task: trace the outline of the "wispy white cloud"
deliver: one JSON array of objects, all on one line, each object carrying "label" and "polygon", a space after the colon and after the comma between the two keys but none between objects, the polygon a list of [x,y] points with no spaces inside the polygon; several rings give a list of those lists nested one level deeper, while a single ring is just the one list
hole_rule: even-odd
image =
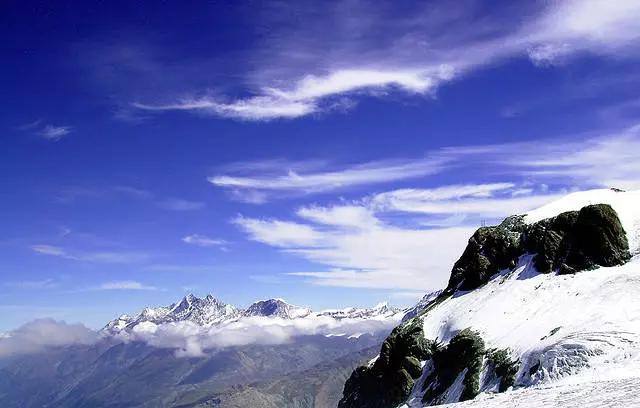
[{"label": "wispy white cloud", "polygon": [[598,54],[615,54],[619,57],[629,56],[636,57],[640,55],[635,44],[640,37],[640,30],[637,23],[640,18],[640,2],[634,0],[619,2],[611,2],[604,0],[565,0],[552,3],[539,19],[531,25],[531,30],[534,40],[554,51],[549,52],[556,55],[583,52],[590,52]]},{"label": "wispy white cloud", "polygon": [[73,127],[69,126],[57,126],[49,124],[44,124],[43,119],[39,119],[35,121],[24,125],[19,126],[17,129],[21,131],[30,133],[41,137],[48,140],[58,141],[73,131]]},{"label": "wispy white cloud", "polygon": [[337,227],[342,227],[362,229],[369,229],[374,228],[379,225],[379,221],[369,209],[361,206],[353,205],[338,205],[340,206],[326,207],[315,206],[307,207],[303,207],[297,210],[296,214],[300,217],[321,225],[327,225]]},{"label": "wispy white cloud", "polygon": [[117,186],[113,186],[112,189],[117,192],[128,195],[134,198],[141,199],[146,199],[153,198],[154,194],[146,190],[135,187],[123,185],[119,185]]},{"label": "wispy white cloud", "polygon": [[323,235],[315,230],[309,225],[271,219],[267,220],[248,218],[240,216],[232,221],[248,233],[251,239],[272,245],[278,247],[287,247],[314,246],[322,239]]},{"label": "wispy white cloud", "polygon": [[115,281],[113,282],[109,282],[103,283],[95,288],[97,290],[158,290],[158,288],[154,286],[145,285],[139,282],[135,281]]},{"label": "wispy white cloud", "polygon": [[[435,215],[463,214],[468,217],[473,216],[493,219],[511,214],[523,213],[533,208],[540,206],[563,196],[565,193],[529,195],[513,194],[509,193],[509,197],[502,197],[462,196],[455,199],[434,199],[428,198],[432,190],[405,189],[382,193],[374,196],[370,199],[371,204],[380,210],[391,211],[399,211],[413,213],[421,213]],[[523,189],[518,189],[520,193]],[[450,187],[454,189],[455,185]]]},{"label": "wispy white cloud", "polygon": [[586,188],[601,187],[615,187],[631,189],[640,187],[640,163],[636,159],[640,154],[640,125],[635,125],[621,130],[604,129],[586,134],[528,142],[461,148],[446,149],[447,153],[465,162],[471,167],[484,164],[492,165],[490,171],[515,177],[521,177],[547,184],[554,182]]},{"label": "wispy white cloud", "polygon": [[216,265],[188,265],[166,264],[153,264],[146,267],[146,269],[156,271],[178,272],[193,273],[201,273],[208,272],[225,271],[228,269],[224,267]]},{"label": "wispy white cloud", "polygon": [[65,136],[72,132],[72,127],[68,126],[60,126],[46,125],[45,127],[36,133],[46,139],[50,140],[57,141],[61,139]]},{"label": "wispy white cloud", "polygon": [[[231,175],[217,175],[209,178],[210,183],[218,187],[227,188],[234,192],[241,192],[243,198],[245,193],[260,195],[257,203],[265,202],[270,195],[279,194],[290,195],[309,194],[347,189],[360,186],[398,181],[435,174],[446,168],[448,159],[440,157],[425,157],[412,160],[397,160],[379,161],[349,166],[333,170],[326,170],[303,168],[298,171],[281,167],[275,168],[260,169],[258,173],[248,174],[243,168],[239,173]],[[313,166],[319,166],[316,161]]]},{"label": "wispy white cloud", "polygon": [[83,253],[77,256],[77,259],[89,262],[104,263],[141,263],[146,261],[150,258],[149,254],[143,252],[125,251],[105,251],[103,252],[93,252]]},{"label": "wispy white cloud", "polygon": [[114,199],[123,197],[151,203],[162,209],[170,211],[195,211],[200,210],[206,207],[206,203],[201,201],[195,201],[174,197],[163,198],[158,196],[152,192],[141,188],[125,185],[116,185],[107,187],[85,186],[70,186],[62,188],[55,192],[55,196],[54,200],[59,203],[74,203],[81,199],[89,199],[93,200],[106,199]]},{"label": "wispy white cloud", "polygon": [[511,190],[515,187],[515,183],[494,183],[490,184],[447,185],[429,189],[408,189],[396,190],[392,192],[378,194],[371,198],[372,205],[377,205],[386,206],[395,199],[412,200],[429,202],[465,198],[475,198],[492,197],[494,193],[507,190]]},{"label": "wispy white cloud", "polygon": [[233,103],[220,103],[209,97],[204,97],[197,99],[184,99],[174,104],[156,106],[138,103],[131,104],[133,107],[144,110],[153,111],[180,110],[187,111],[191,110],[244,120],[258,121],[279,118],[293,118],[308,115],[316,110],[315,103],[308,101],[289,101],[269,96],[260,96],[244,100],[240,100]]},{"label": "wispy white cloud", "polygon": [[141,263],[146,261],[150,258],[149,254],[143,252],[127,251],[69,251],[61,247],[49,245],[34,245],[29,248],[37,254],[44,255],[53,256],[71,260],[100,263]]},{"label": "wispy white cloud", "polygon": [[[514,197],[512,192],[522,190],[522,186],[513,183],[473,184],[443,186],[430,189],[404,189],[375,194],[356,201],[326,207],[316,206],[300,208],[294,212],[302,221],[270,219],[238,218],[235,223],[253,240],[264,243],[311,262],[317,269],[293,272],[289,275],[310,278],[313,283],[323,285],[386,289],[394,289],[400,291],[432,290],[442,287],[448,278],[452,265],[462,252],[470,236],[482,220],[497,221],[509,215],[526,212],[562,196],[549,193],[544,188],[532,188],[532,194],[518,194]],[[442,215],[449,217],[448,222],[441,220]]]},{"label": "wispy white cloud", "polygon": [[206,236],[197,234],[186,236],[182,238],[182,241],[188,244],[193,245],[205,247],[214,246],[224,246],[228,244],[228,242],[224,240],[210,238]]},{"label": "wispy white cloud", "polygon": [[483,14],[479,2],[465,2],[452,11],[448,2],[431,2],[427,5],[400,9],[384,2],[374,8],[365,2],[341,1],[311,6],[313,13],[301,6],[293,12],[270,13],[279,17],[293,15],[300,21],[280,20],[267,25],[278,28],[260,44],[260,51],[252,53],[251,60],[258,69],[252,69],[247,81],[256,85],[250,97],[234,99],[213,96],[184,98],[171,104],[136,103],[134,107],[151,111],[179,110],[210,113],[219,116],[245,120],[264,120],[301,117],[331,109],[338,97],[354,98],[358,95],[380,96],[392,92],[424,96],[432,95],[439,86],[480,68],[501,63],[514,57],[529,57],[537,65],[557,64],[586,53],[615,58],[635,58],[639,56],[637,44],[640,33],[637,22],[640,18],[640,7],[637,0],[620,1],[596,0],[562,0],[557,2],[509,5],[509,19],[488,6],[489,14]]},{"label": "wispy white cloud", "polygon": [[26,280],[6,282],[5,281],[4,286],[14,289],[49,289],[57,287],[57,282],[53,279],[45,279],[41,280],[34,280],[30,281]]},{"label": "wispy white cloud", "polygon": [[33,245],[31,247],[32,251],[39,254],[56,256],[65,257],[69,256],[63,248],[55,246],[49,245]]},{"label": "wispy white cloud", "polygon": [[173,211],[195,211],[200,210],[206,207],[206,203],[199,201],[191,201],[183,199],[177,198],[169,198],[158,203],[158,206],[163,209]]},{"label": "wispy white cloud", "polygon": [[38,119],[34,121],[23,125],[18,126],[17,130],[26,131],[37,129],[40,126],[43,121],[43,119]]}]

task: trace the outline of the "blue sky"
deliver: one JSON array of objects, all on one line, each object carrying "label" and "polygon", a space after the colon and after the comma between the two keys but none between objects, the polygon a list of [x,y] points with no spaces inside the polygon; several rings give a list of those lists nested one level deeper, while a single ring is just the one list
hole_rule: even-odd
[{"label": "blue sky", "polygon": [[261,298],[280,297],[315,309],[374,304],[381,300],[407,306],[427,291],[442,288],[470,233],[481,224],[535,208],[573,190],[613,186],[630,189],[640,187],[639,57],[640,1],[562,0],[551,2],[509,2],[479,1],[377,2],[344,0],[323,2],[192,2],[188,4],[73,1],[60,4],[24,1],[6,3],[0,16],[0,44],[4,58],[0,68],[0,187],[3,192],[0,202],[0,330],[9,330],[32,319],[46,316],[98,327],[121,313],[132,313],[144,306],[168,304],[189,292],[210,294],[241,307]]}]

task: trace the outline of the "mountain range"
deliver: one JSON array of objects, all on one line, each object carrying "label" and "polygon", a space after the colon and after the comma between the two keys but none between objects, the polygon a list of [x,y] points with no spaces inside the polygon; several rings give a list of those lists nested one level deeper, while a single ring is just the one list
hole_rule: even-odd
[{"label": "mountain range", "polygon": [[[123,315],[109,322],[100,332],[103,336],[117,335],[123,332],[129,332],[145,328],[154,327],[170,324],[190,324],[203,329],[210,329],[214,328],[223,329],[232,325],[245,324],[251,326],[269,324],[277,320],[295,323],[302,320],[318,322],[323,320],[339,322],[338,326],[343,327],[348,325],[366,321],[377,322],[385,322],[398,319],[408,312],[389,306],[385,301],[372,308],[359,308],[331,309],[318,312],[314,312],[309,308],[292,305],[279,298],[257,301],[245,309],[240,309],[215,298],[210,294],[203,298],[199,298],[192,294],[188,294],[178,302],[165,307],[147,307],[134,316]],[[337,335],[328,331],[327,335]]]},{"label": "mountain range", "polygon": [[90,342],[51,346],[42,350],[0,358],[0,407],[70,407],[329,408],[416,408],[444,404],[491,407],[542,406],[640,406],[640,398],[632,390],[640,378],[640,247],[640,191],[625,192],[614,189],[574,193],[527,214],[510,216],[497,226],[482,226],[472,235],[458,261],[453,264],[446,288],[425,295],[414,307],[400,311],[383,303],[371,308],[314,311],[277,299],[261,300],[242,310],[209,295],[201,299],[191,294],[168,306],[145,308],[134,316],[124,315],[106,324]]},{"label": "mountain range", "polygon": [[[405,313],[382,302],[372,308],[351,308],[314,312],[308,308],[292,305],[281,299],[258,300],[244,310],[228,304],[210,295],[200,298],[190,294],[169,306],[145,308],[135,315],[123,315],[107,323],[90,343],[53,346],[33,353],[17,354],[0,359],[0,407],[111,407],[208,406],[212,399],[218,401],[215,406],[233,406],[234,401],[252,401],[260,406],[295,406],[301,401],[313,402],[317,398],[334,407],[340,398],[343,384],[352,369],[364,358],[372,358],[376,348]],[[306,379],[304,388],[298,378],[299,374]],[[281,392],[274,394],[274,387]]]}]

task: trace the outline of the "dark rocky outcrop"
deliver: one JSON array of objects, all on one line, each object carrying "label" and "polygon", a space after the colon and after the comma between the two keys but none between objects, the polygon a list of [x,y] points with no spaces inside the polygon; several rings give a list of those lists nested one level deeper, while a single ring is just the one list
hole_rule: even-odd
[{"label": "dark rocky outcrop", "polygon": [[528,227],[523,235],[523,244],[527,252],[536,254],[534,260],[534,265],[539,272],[546,273],[556,270],[561,274],[570,274],[579,271],[593,269],[599,266],[614,266],[623,264],[631,258],[629,247],[625,232],[615,211],[611,206],[604,204],[584,206],[580,211],[572,211],[563,213],[553,218],[543,220]]},{"label": "dark rocky outcrop", "polygon": [[[460,401],[472,399],[480,392],[480,377],[486,360],[489,374],[499,382],[501,392],[514,384],[519,365],[511,360],[507,350],[485,350],[485,344],[479,333],[469,328],[458,332],[446,346],[436,340],[430,341],[423,338],[420,318],[414,318],[405,325],[399,326],[399,330],[393,333],[383,346],[378,360],[370,367],[362,366],[356,369],[345,385],[343,396],[338,408],[389,408],[397,406],[408,398],[417,380],[424,375],[422,386],[422,402],[428,405],[439,405],[444,401],[458,377],[463,373],[461,394],[456,398]],[[419,360],[426,361],[424,372]],[[401,355],[404,349],[407,355]]]},{"label": "dark rocky outcrop", "polygon": [[507,350],[485,350],[484,342],[477,332],[467,328],[454,336],[447,346],[443,346],[435,340],[423,339],[422,316],[460,290],[472,290],[486,283],[498,272],[515,268],[521,256],[527,253],[534,255],[533,264],[541,274],[556,271],[560,274],[571,274],[601,266],[614,266],[626,263],[631,257],[625,232],[614,209],[605,203],[585,206],[579,211],[571,211],[531,224],[525,224],[523,215],[506,218],[499,226],[482,227],[474,233],[462,255],[453,267],[447,288],[393,331],[383,344],[379,359],[370,367],[362,366],[355,370],[345,385],[343,396],[338,408],[391,408],[405,401],[410,394],[415,383],[422,375],[421,361],[426,361],[430,368],[424,368],[423,401],[431,406],[441,403],[455,380],[465,370],[461,400],[472,399],[479,391],[480,373],[486,360],[488,373],[499,383],[499,391],[504,391],[515,384],[519,363],[511,360]]},{"label": "dark rocky outcrop", "polygon": [[472,290],[484,284],[499,271],[515,267],[518,258],[525,253],[535,254],[533,261],[536,269],[543,274],[557,270],[561,274],[569,274],[602,266],[614,266],[623,264],[631,258],[626,234],[614,209],[606,204],[584,206],[580,211],[571,211],[528,225],[524,224],[522,217],[516,216],[508,218],[498,226],[482,227],[474,233],[461,257],[454,265],[447,289],[450,292],[456,290]]},{"label": "dark rocky outcrop", "polygon": [[479,383],[485,349],[484,342],[478,333],[468,328],[463,330],[453,337],[447,346],[442,348],[433,354],[432,359],[433,369],[423,384],[423,402],[432,405],[440,404],[445,396],[445,392],[451,387],[458,376],[466,369],[466,373],[463,382],[464,387],[459,400],[464,401],[474,398],[479,392]]},{"label": "dark rocky outcrop", "polygon": [[407,399],[414,385],[414,381],[422,375],[422,367],[420,362],[430,358],[432,342],[424,338],[421,319],[414,318],[407,321],[394,329],[382,345],[379,357],[371,367],[362,366],[357,368],[345,384],[343,397],[337,407],[342,408],[380,408],[393,407]]},{"label": "dark rocky outcrop", "polygon": [[488,281],[491,276],[503,269],[515,267],[517,260],[523,253],[520,238],[525,225],[521,216],[508,217],[500,226],[483,227],[477,230],[470,239],[466,248],[459,260],[454,264],[447,289],[471,290],[480,286]]},{"label": "dark rocky outcrop", "polygon": [[511,360],[508,350],[504,349],[491,349],[486,352],[487,363],[494,374],[499,380],[499,386],[498,391],[503,392],[515,385],[519,367],[518,363]]}]

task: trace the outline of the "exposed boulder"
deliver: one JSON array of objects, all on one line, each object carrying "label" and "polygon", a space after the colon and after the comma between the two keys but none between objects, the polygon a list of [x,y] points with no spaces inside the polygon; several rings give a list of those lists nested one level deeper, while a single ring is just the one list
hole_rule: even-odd
[{"label": "exposed boulder", "polygon": [[495,274],[504,269],[515,267],[517,260],[523,253],[520,237],[525,225],[521,216],[514,216],[506,219],[498,226],[483,227],[477,230],[470,239],[466,248],[459,260],[454,264],[447,289],[472,290],[487,282]]},{"label": "exposed boulder", "polygon": [[447,391],[453,384],[457,377],[466,370],[463,382],[464,387],[459,400],[464,401],[474,398],[479,392],[479,384],[485,350],[485,343],[478,333],[467,327],[452,338],[448,345],[434,354],[432,358],[433,370],[425,381],[423,387],[423,402],[433,406],[442,403]]},{"label": "exposed boulder", "polygon": [[474,233],[460,259],[454,264],[447,289],[450,292],[457,289],[472,290],[484,284],[495,274],[502,270],[514,268],[519,257],[525,253],[535,254],[533,261],[535,268],[542,273],[548,273],[556,270],[561,274],[570,274],[602,266],[614,266],[624,264],[631,258],[626,234],[614,209],[606,204],[596,204],[583,207],[580,211],[571,211],[562,213],[555,217],[543,220],[530,225],[525,224],[522,217],[516,216],[507,218],[498,226],[480,228]]},{"label": "exposed boulder", "polygon": [[573,211],[562,213],[556,217],[541,221],[528,227],[523,235],[523,242],[526,252],[535,253],[534,265],[539,272],[546,273],[556,270],[561,274],[570,274],[584,270],[593,269],[599,266],[614,266],[623,264],[631,258],[626,234],[615,211],[611,206],[604,204],[584,206],[580,211]]},{"label": "exposed boulder", "polygon": [[536,254],[533,260],[534,265],[539,272],[544,273],[548,273],[558,268],[563,260],[563,255],[568,251],[570,234],[575,224],[578,217],[578,211],[571,211],[562,213],[555,217],[543,220],[528,226],[523,233],[521,238],[525,252]]},{"label": "exposed boulder", "polygon": [[571,233],[571,243],[566,260],[567,264],[577,270],[591,269],[597,266],[614,266],[626,263],[631,257],[629,246],[626,234],[614,209],[610,205],[599,204],[587,206],[581,209]]}]

